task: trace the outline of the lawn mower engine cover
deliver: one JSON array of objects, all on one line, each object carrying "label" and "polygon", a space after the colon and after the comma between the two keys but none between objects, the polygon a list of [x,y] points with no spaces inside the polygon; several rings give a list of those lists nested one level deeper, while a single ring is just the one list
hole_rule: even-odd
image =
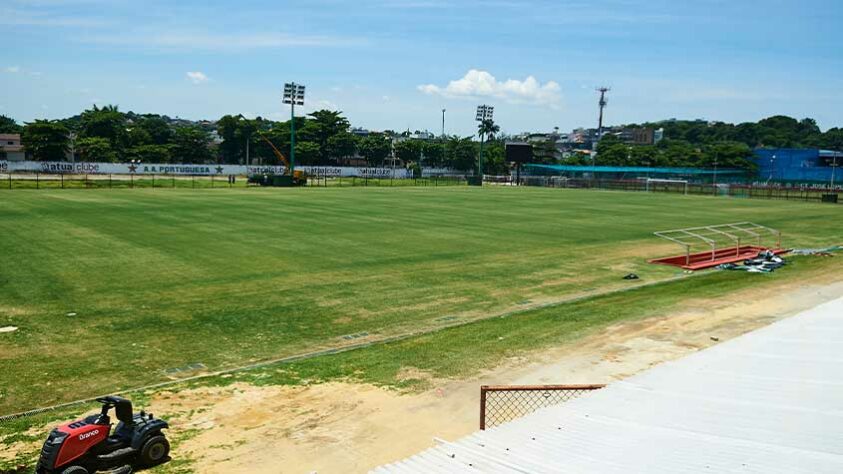
[{"label": "lawn mower engine cover", "polygon": [[94,446],[103,441],[108,437],[111,425],[103,425],[90,422],[86,420],[80,420],[54,428],[50,433],[42,449],[38,467],[40,472],[44,470],[51,470],[58,466],[63,466],[85,454]]}]

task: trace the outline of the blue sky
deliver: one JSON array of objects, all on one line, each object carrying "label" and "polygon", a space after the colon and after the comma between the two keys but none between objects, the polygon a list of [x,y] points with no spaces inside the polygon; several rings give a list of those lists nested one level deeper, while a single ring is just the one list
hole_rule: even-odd
[{"label": "blue sky", "polygon": [[283,119],[290,114],[280,103],[280,89],[285,80],[307,84],[306,111],[327,107],[344,111],[354,125],[375,129],[441,129],[441,108],[447,108],[446,128],[449,133],[469,134],[474,128],[474,107],[482,102],[495,106],[495,118],[505,132],[596,126],[596,85],[612,86],[605,121],[611,124],[671,118],[698,118],[739,122],[777,114],[816,118],[822,128],[843,125],[843,55],[840,51],[843,2],[811,0],[695,0],[516,1],[370,0],[244,1],[0,0],[0,112],[21,121],[69,116],[94,104],[118,104],[121,109],[211,120],[229,112]]}]

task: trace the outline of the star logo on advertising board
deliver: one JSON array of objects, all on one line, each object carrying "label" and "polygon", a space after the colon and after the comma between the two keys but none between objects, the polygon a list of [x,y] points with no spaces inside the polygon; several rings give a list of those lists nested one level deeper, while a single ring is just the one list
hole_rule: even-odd
[{"label": "star logo on advertising board", "polygon": [[217,174],[222,174],[223,170],[223,167],[221,166],[219,166],[215,168],[217,172]]},{"label": "star logo on advertising board", "polygon": [[130,171],[130,173],[135,173],[137,169],[137,166],[133,164],[130,164],[128,168]]}]

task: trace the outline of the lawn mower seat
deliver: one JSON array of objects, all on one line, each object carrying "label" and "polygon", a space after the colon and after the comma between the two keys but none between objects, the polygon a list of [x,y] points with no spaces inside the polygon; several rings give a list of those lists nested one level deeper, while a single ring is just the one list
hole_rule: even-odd
[{"label": "lawn mower seat", "polygon": [[114,407],[117,420],[129,425],[133,423],[133,409],[131,401],[117,396],[105,396],[96,400],[103,404],[103,412],[105,413],[109,407]]}]

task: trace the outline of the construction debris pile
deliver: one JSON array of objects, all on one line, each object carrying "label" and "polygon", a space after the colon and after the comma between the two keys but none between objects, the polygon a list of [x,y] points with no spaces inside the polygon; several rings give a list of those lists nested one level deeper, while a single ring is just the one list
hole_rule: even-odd
[{"label": "construction debris pile", "polygon": [[724,270],[744,271],[752,273],[770,273],[783,266],[786,265],[786,261],[781,257],[769,250],[764,250],[759,252],[755,258],[744,260],[743,265],[732,263],[721,264],[716,268]]}]

